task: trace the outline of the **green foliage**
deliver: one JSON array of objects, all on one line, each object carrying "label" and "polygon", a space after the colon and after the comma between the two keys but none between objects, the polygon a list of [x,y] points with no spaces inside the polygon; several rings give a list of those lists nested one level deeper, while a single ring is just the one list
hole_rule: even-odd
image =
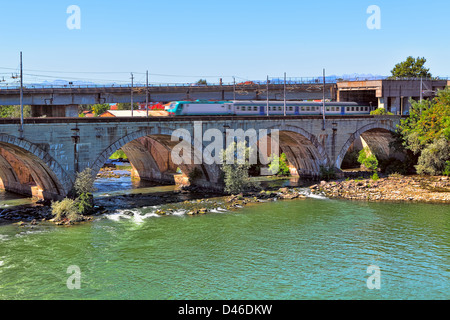
[{"label": "green foliage", "polygon": [[290,172],[286,155],[285,153],[282,153],[280,157],[279,157],[275,154],[270,157],[269,171],[274,175],[283,176],[290,176]]},{"label": "green foliage", "polygon": [[371,178],[374,182],[375,181],[379,180],[379,176],[378,176],[377,172],[374,172],[374,173]]},{"label": "green foliage", "polygon": [[197,81],[197,84],[202,85],[207,85],[207,80],[205,79],[199,79],[201,80]]},{"label": "green foliage", "polygon": [[450,176],[450,161],[446,161],[444,169],[442,173],[442,174],[446,176]]},{"label": "green foliage", "polygon": [[358,162],[361,164],[367,169],[375,172],[378,168],[378,161],[375,155],[371,153],[369,149],[365,148],[360,151],[358,159]]},{"label": "green foliage", "polygon": [[[230,194],[235,194],[259,187],[259,185],[254,182],[250,181],[249,174],[248,172],[250,167],[249,160],[249,156],[252,150],[243,142],[236,143],[232,142],[221,154],[223,160],[222,169],[224,176],[224,180],[225,186],[224,191]],[[239,158],[238,154],[242,155],[242,158]]]},{"label": "green foliage", "polygon": [[77,196],[79,196],[84,193],[91,193],[95,191],[94,185],[95,179],[96,178],[93,173],[93,171],[91,168],[87,168],[81,172],[77,173],[77,176],[74,184],[74,188],[76,192]]},{"label": "green foliage", "polygon": [[81,214],[86,214],[90,212],[93,208],[93,197],[92,193],[83,193],[79,195],[79,196],[76,200],[76,204],[78,208],[78,212]]},{"label": "green foliage", "polygon": [[[0,106],[0,118],[19,118],[21,117],[21,113],[20,106]],[[27,105],[23,107],[23,110],[24,118],[30,117],[31,115],[31,107]]]},{"label": "green foliage", "polygon": [[428,69],[424,67],[427,60],[423,57],[421,58],[419,57],[416,59],[409,55],[406,60],[395,65],[394,69],[391,72],[392,76],[390,77],[391,79],[404,78],[431,78],[432,76]]},{"label": "green foliage", "polygon": [[109,159],[111,159],[115,160],[120,158],[123,159],[128,159],[124,151],[120,149],[118,150],[111,155]]},{"label": "green foliage", "polygon": [[74,222],[78,221],[82,218],[81,217],[78,211],[76,202],[72,199],[67,198],[61,201],[52,202],[51,209],[52,209],[52,213],[54,216],[54,220],[57,221],[61,221],[66,219],[70,222]]},{"label": "green foliage", "polygon": [[93,111],[95,116],[98,116],[102,114],[111,108],[109,104],[96,104],[92,106],[92,111]]},{"label": "green foliage", "polygon": [[444,90],[438,91],[436,98],[432,101],[424,100],[421,102],[412,101],[409,117],[401,120],[401,123],[398,129],[405,141],[405,145],[414,152],[417,153],[428,144],[444,135],[447,140],[450,140],[450,89],[448,88]]},{"label": "green foliage", "polygon": [[370,112],[370,115],[392,115],[394,114],[385,110],[387,109],[382,108],[378,108]]},{"label": "green foliage", "polygon": [[442,174],[448,170],[447,166],[450,159],[450,144],[448,140],[443,137],[440,138],[426,146],[426,148],[422,150],[416,169],[418,174],[438,175]]},{"label": "green foliage", "polygon": [[410,116],[402,120],[397,130],[403,141],[403,146],[417,156],[417,164],[415,167],[419,174],[427,174],[434,175],[443,173],[445,170],[446,161],[450,160],[449,152],[450,134],[450,88],[438,92],[436,98],[431,101],[425,100],[418,102],[412,101],[412,105],[410,109]]},{"label": "green foliage", "polygon": [[389,178],[394,178],[396,179],[403,178],[403,175],[397,172],[391,174],[390,173]]}]

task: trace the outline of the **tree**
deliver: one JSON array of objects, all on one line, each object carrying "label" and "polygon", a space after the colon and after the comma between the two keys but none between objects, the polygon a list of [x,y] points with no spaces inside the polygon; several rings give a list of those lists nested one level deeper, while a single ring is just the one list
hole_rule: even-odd
[{"label": "tree", "polygon": [[414,153],[414,155],[418,155],[418,163],[415,167],[419,174],[428,174],[432,175],[439,174],[446,172],[446,168],[447,161],[450,161],[450,88],[438,91],[437,96],[432,101],[424,100],[420,102],[412,101],[409,117],[401,120],[401,124],[399,125],[397,130],[403,141],[404,147]]},{"label": "tree", "polygon": [[102,114],[111,108],[109,104],[96,104],[94,105],[93,105],[92,109],[96,117]]},{"label": "tree", "polygon": [[77,173],[77,176],[74,184],[74,188],[77,197],[76,202],[78,209],[79,213],[84,214],[88,212],[93,208],[94,202],[92,192],[95,192],[94,183],[96,178],[93,173],[93,169],[87,168],[81,172]]},{"label": "tree", "polygon": [[200,85],[207,85],[207,80],[205,79],[199,79],[201,80],[197,81],[197,84]]},{"label": "tree", "polygon": [[[232,142],[226,149],[222,151],[221,155],[223,160],[222,169],[224,174],[225,192],[232,194],[236,194],[251,189],[256,188],[259,186],[250,180],[248,172],[250,167],[249,160],[251,149],[243,142],[238,142],[240,143]],[[242,158],[238,157],[242,154]],[[230,159],[234,159],[231,162]]]},{"label": "tree", "polygon": [[[21,114],[20,106],[1,106],[0,109],[0,118],[20,118]],[[30,117],[31,115],[31,108],[29,105],[25,105],[23,109],[24,117]]]},{"label": "tree", "polygon": [[66,198],[64,200],[60,201],[52,202],[51,209],[52,209],[52,213],[55,217],[54,220],[58,222],[59,221],[66,220],[70,223],[71,222],[76,222],[81,220],[81,217],[77,208],[76,202],[72,199]]},{"label": "tree", "polygon": [[391,71],[392,75],[389,79],[406,78],[431,78],[432,76],[428,69],[424,67],[425,62],[426,64],[426,59],[422,57],[422,58],[419,57],[416,59],[411,56],[409,56],[406,60],[395,65],[394,69]]}]

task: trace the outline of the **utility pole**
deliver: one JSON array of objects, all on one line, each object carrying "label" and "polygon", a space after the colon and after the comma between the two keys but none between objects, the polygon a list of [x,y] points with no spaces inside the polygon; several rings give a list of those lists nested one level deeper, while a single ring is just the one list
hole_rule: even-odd
[{"label": "utility pole", "polygon": [[420,89],[420,102],[422,102],[423,98],[423,83],[422,78],[421,76]]},{"label": "utility pole", "polygon": [[234,75],[233,78],[233,100],[236,101],[236,83]]},{"label": "utility pole", "polygon": [[267,110],[266,111],[266,115],[269,116],[269,77],[267,74],[267,90],[266,88],[267,94],[266,92],[267,96],[267,101],[266,106]]},{"label": "utility pole", "polygon": [[134,106],[133,106],[134,104],[133,99],[133,95],[134,77],[132,72],[131,74],[131,116],[133,117]]},{"label": "utility pole", "polygon": [[323,69],[323,125],[322,130],[325,130],[325,69]]},{"label": "utility pole", "polygon": [[24,125],[23,105],[23,71],[22,56],[22,52],[20,52],[20,106],[21,114],[20,123],[20,127],[19,132],[20,130],[20,139],[23,139]]},{"label": "utility pole", "polygon": [[149,92],[148,87],[148,69],[146,72],[146,115],[148,119],[149,115],[149,109],[148,105],[149,101],[148,101],[149,99],[148,90]]},{"label": "utility pole", "polygon": [[286,71],[284,74],[284,116],[286,116]]}]

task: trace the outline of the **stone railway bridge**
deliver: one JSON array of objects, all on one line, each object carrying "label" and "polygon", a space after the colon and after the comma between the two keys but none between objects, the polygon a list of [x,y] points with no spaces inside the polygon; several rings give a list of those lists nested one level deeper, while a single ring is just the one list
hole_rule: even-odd
[{"label": "stone railway bridge", "polygon": [[[205,161],[199,163],[175,165],[172,160],[171,151],[181,142],[171,139],[172,133],[178,129],[184,129],[194,138],[191,140],[193,157],[212,143],[198,137],[198,129],[202,134],[209,129],[215,129],[225,133],[228,129],[241,129],[245,131],[253,129],[257,131],[266,129],[269,135],[275,129],[279,130],[279,151],[286,153],[292,173],[302,176],[319,176],[321,166],[340,168],[344,156],[356,141],[361,140],[379,157],[391,157],[394,153],[389,148],[392,134],[400,120],[400,116],[328,116],[324,122],[321,116],[276,116],[262,117],[228,116],[209,116],[201,117],[102,118],[29,118],[24,120],[24,130],[21,136],[19,119],[0,119],[0,189],[45,199],[60,199],[66,196],[72,188],[77,173],[89,167],[97,173],[115,150],[121,149],[127,154],[134,169],[133,173],[141,179],[164,182],[186,182],[188,174],[197,167],[202,175],[195,183],[204,187],[217,188],[221,183],[221,171],[219,165]],[[182,171],[182,175],[174,174],[178,166]]]}]

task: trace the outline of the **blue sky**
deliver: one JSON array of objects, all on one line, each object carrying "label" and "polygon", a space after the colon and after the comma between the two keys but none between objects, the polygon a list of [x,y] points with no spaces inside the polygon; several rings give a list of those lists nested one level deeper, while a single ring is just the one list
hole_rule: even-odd
[{"label": "blue sky", "polygon": [[[145,81],[145,71],[149,69],[151,82],[193,82],[202,77],[213,83],[221,77],[228,83],[233,75],[241,79],[265,79],[266,75],[280,78],[285,71],[291,77],[302,77],[320,76],[324,67],[328,74],[341,75],[354,73],[388,75],[393,66],[410,55],[425,57],[433,75],[450,76],[448,26],[447,22],[450,2],[446,0],[431,0],[427,2],[415,0],[347,0],[335,1],[237,0],[217,1],[209,0],[135,1],[65,0],[51,1],[0,1],[0,33],[1,37],[0,68],[17,68],[19,52],[23,50],[26,81],[65,79],[84,79],[99,82],[112,80],[129,81],[129,72],[135,72],[136,81]],[[81,30],[69,30],[65,24],[69,16],[66,12],[68,5],[78,5],[81,10]],[[381,30],[369,30],[365,24],[370,15],[366,11],[371,4],[381,8]],[[0,69],[0,77],[9,75],[10,69]]]}]

